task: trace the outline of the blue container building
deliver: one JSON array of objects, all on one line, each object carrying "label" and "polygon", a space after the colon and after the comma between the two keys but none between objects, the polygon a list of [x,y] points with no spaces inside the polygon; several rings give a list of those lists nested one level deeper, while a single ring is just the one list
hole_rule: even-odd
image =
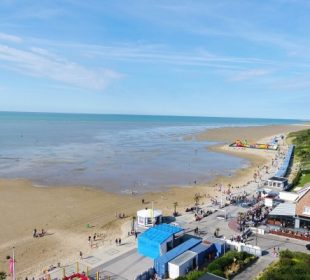
[{"label": "blue container building", "polygon": [[168,271],[168,263],[183,253],[191,249],[201,243],[202,241],[201,239],[191,238],[173,249],[167,252],[166,254],[159,257],[154,260],[154,267],[157,274],[159,278],[163,279],[167,277]]},{"label": "blue container building", "polygon": [[155,226],[147,230],[138,237],[138,253],[144,256],[150,257],[150,258],[154,259],[166,253],[170,249],[174,247],[174,241],[175,237],[179,235],[183,235],[184,231],[182,228],[166,224],[160,224],[162,225]]},{"label": "blue container building", "polygon": [[214,245],[215,244],[207,244],[201,243],[191,249],[189,250],[196,253],[197,253],[198,259],[197,264],[199,268],[205,263],[205,259],[208,258],[209,254],[215,253],[216,249]]}]

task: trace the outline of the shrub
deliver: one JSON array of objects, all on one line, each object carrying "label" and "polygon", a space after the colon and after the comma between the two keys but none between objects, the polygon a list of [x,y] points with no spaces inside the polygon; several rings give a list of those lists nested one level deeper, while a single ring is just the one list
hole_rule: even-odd
[{"label": "shrub", "polygon": [[280,251],[280,258],[288,258],[292,259],[294,255],[293,256],[293,252],[292,252],[287,249],[286,250]]},{"label": "shrub", "polygon": [[292,279],[297,280],[306,280],[310,279],[309,274],[310,276],[310,256],[307,254],[299,252],[292,252],[288,250],[280,251],[280,260],[269,267],[263,274],[259,279],[262,280],[272,279],[273,280],[288,280]]},{"label": "shrub", "polygon": [[209,273],[211,273],[221,277],[224,277],[225,279],[225,275],[223,271],[219,270],[215,270],[213,271]]},{"label": "shrub", "polygon": [[0,270],[0,280],[5,280],[6,278],[6,273],[5,272],[1,272]]},{"label": "shrub", "polygon": [[212,263],[208,265],[208,271],[214,273],[212,272],[218,270],[222,270],[222,269],[221,265],[214,261],[213,263],[212,261]]},{"label": "shrub", "polygon": [[294,264],[293,260],[292,259],[292,258],[285,257],[281,257],[280,260],[280,265],[285,266],[290,266]]},{"label": "shrub", "polygon": [[244,252],[240,252],[237,258],[241,260],[244,260],[252,256],[253,255],[248,254],[250,253]]}]

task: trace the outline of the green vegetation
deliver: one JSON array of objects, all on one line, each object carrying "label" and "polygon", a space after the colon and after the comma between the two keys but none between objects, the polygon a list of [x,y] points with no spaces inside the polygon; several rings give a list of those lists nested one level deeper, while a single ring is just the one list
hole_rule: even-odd
[{"label": "green vegetation", "polygon": [[178,277],[177,280],[196,280],[202,276],[207,272],[207,268],[204,269],[199,271],[192,271],[187,274],[186,275],[182,277]]},{"label": "green vegetation", "polygon": [[292,252],[288,250],[280,251],[280,257],[279,261],[275,263],[268,267],[266,271],[257,279],[262,280],[267,280],[271,279],[276,280],[284,280],[288,279],[301,280],[310,280],[310,265],[309,267],[310,259],[310,255],[305,253],[297,252]]},{"label": "green vegetation", "polygon": [[307,183],[310,182],[310,173],[306,174],[308,173],[302,173],[299,179],[298,185],[303,186]]},{"label": "green vegetation", "polygon": [[179,280],[196,280],[207,272],[229,279],[241,271],[257,259],[257,257],[252,255],[245,252],[229,251],[228,253],[210,263],[207,268],[200,271],[193,271],[189,272],[186,276],[177,278]]},{"label": "green vegetation", "polygon": [[299,132],[293,132],[289,134],[289,138],[291,138],[292,143],[296,145],[295,152],[295,156],[296,160],[300,162],[300,171],[297,176],[296,180],[294,181],[294,185],[303,186],[308,182],[310,182],[310,129],[306,129],[308,130],[297,131]]},{"label": "green vegetation", "polygon": [[0,280],[5,280],[6,278],[6,273],[5,272],[1,272],[0,270]]},{"label": "green vegetation", "polygon": [[246,252],[229,251],[229,252],[212,262],[208,267],[208,272],[212,273],[219,276],[224,277],[227,279],[232,279],[230,278],[237,274],[257,259],[257,257]]}]

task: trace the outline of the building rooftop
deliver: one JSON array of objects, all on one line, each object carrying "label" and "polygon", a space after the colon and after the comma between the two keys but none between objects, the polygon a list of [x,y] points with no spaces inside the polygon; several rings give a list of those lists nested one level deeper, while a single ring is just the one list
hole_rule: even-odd
[{"label": "building rooftop", "polygon": [[191,251],[187,251],[183,253],[171,261],[169,263],[180,266],[190,260],[194,258],[197,254],[197,253]]},{"label": "building rooftop", "polygon": [[280,182],[284,182],[288,180],[287,178],[280,177],[274,176],[272,178],[271,176],[268,180],[276,181]]},{"label": "building rooftop", "polygon": [[288,203],[281,203],[272,210],[269,214],[271,216],[295,216],[296,210],[296,205],[294,203],[290,203],[286,202]]},{"label": "building rooftop", "polygon": [[143,240],[147,239],[160,244],[162,243],[175,234],[178,233],[182,232],[183,230],[182,228],[166,224],[161,224],[156,226],[155,226],[147,230],[139,236],[139,238],[140,240],[145,239]]}]

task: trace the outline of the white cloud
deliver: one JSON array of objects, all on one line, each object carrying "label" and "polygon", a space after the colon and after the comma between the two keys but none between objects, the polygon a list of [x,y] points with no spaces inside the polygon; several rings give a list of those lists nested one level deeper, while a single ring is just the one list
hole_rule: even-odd
[{"label": "white cloud", "polygon": [[108,84],[113,80],[120,78],[121,74],[108,69],[89,69],[79,64],[53,54],[44,49],[33,48],[30,50],[23,50],[0,44],[0,61],[2,61],[2,66],[6,67],[27,75],[38,77],[44,77],[52,80],[87,89],[98,90],[105,89]]},{"label": "white cloud", "polygon": [[253,69],[251,70],[243,71],[235,74],[228,80],[233,81],[243,81],[248,80],[259,77],[265,76],[271,73],[272,72],[271,70],[263,69]]},{"label": "white cloud", "polygon": [[22,38],[21,38],[17,36],[5,33],[0,33],[0,40],[3,41],[7,41],[15,43],[20,43],[22,42]]}]

